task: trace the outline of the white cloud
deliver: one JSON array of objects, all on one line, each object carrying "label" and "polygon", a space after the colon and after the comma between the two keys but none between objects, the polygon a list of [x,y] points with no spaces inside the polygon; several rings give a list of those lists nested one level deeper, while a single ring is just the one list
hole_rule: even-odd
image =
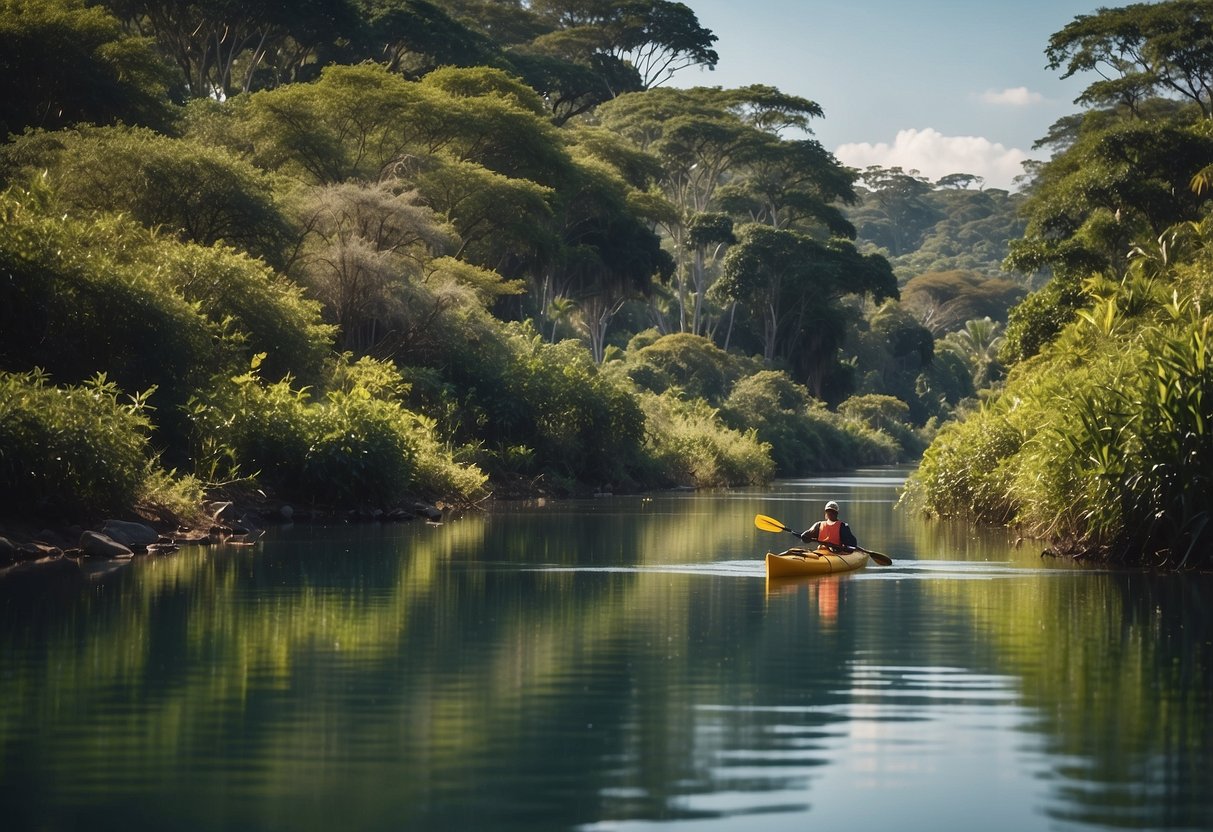
[{"label": "white cloud", "polygon": [[1021,163],[1029,157],[1025,152],[1016,148],[1007,148],[982,137],[966,136],[946,136],[932,128],[899,130],[893,143],[850,143],[839,146],[833,153],[843,164],[860,169],[873,165],[916,170],[933,181],[951,173],[966,173],[984,177],[986,187],[1011,189],[1013,178],[1023,173]]},{"label": "white cloud", "polygon": [[988,90],[980,95],[980,99],[985,103],[1003,106],[1024,107],[1039,103],[1044,101],[1044,96],[1037,92],[1031,91],[1026,87],[1021,86],[1002,90]]}]

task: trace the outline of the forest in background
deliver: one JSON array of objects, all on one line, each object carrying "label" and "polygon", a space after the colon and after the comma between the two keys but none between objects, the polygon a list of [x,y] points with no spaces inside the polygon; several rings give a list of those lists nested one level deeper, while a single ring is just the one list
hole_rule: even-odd
[{"label": "forest in background", "polygon": [[[989,189],[963,171],[931,183],[910,170],[845,168],[811,136],[819,105],[769,86],[668,88],[673,72],[716,65],[715,40],[686,5],[658,0],[312,0],[308,3],[0,0],[0,212],[0,483],[10,512],[86,516],[133,506],[179,512],[220,483],[253,483],[288,499],[327,505],[387,505],[410,494],[471,503],[490,493],[574,493],[764,482],[772,477],[916,458],[946,423],[910,493],[925,511],[1020,524],[1084,547],[1134,549],[1118,536],[1134,522],[1119,508],[1094,523],[1093,506],[1116,498],[1084,481],[1071,460],[1032,459],[1052,467],[1038,496],[1071,506],[1039,521],[1039,504],[1008,487],[1041,426],[1081,412],[1073,399],[1108,382],[1041,367],[1050,355],[1071,355],[1083,321],[1099,318],[1106,335],[1184,339],[1151,326],[1202,326],[1208,137],[1208,65],[1196,56],[1210,4],[1182,0],[1079,17],[1047,46],[1060,71],[1116,67],[1042,143],[1056,152],[1016,193]],[[1174,551],[1176,539],[1201,541],[1208,505],[1190,510],[1174,540],[1153,529],[1136,551]],[[1055,377],[1068,408],[1022,411],[1021,384]],[[1124,466],[1139,447],[1105,430],[1096,408],[1088,431]],[[1179,37],[1146,49],[1141,19],[1155,15]],[[1141,376],[1126,341],[1098,347]],[[971,441],[1007,440],[975,457]],[[1151,262],[1148,287],[1125,288]],[[1142,485],[1122,470],[1122,493]],[[1204,420],[1208,398],[1187,404]]]}]

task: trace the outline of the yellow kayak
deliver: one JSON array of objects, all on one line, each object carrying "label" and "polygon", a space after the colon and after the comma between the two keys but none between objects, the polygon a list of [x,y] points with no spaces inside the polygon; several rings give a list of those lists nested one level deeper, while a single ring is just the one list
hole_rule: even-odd
[{"label": "yellow kayak", "polygon": [[775,578],[833,574],[860,569],[867,565],[869,558],[867,551],[858,550],[851,552],[834,552],[824,547],[813,550],[794,548],[778,554],[766,553],[766,572],[768,578]]}]

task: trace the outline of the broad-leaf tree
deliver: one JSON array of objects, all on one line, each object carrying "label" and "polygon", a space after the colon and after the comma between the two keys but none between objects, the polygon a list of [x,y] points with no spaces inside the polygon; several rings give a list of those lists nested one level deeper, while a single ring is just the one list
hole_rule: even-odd
[{"label": "broad-leaf tree", "polygon": [[659,159],[663,171],[658,184],[664,196],[679,211],[677,221],[666,226],[680,261],[677,272],[678,330],[701,333],[711,327],[703,305],[710,287],[709,274],[687,256],[695,247],[687,244],[688,225],[695,216],[712,211],[720,189],[729,177],[741,175],[745,167],[782,142],[778,134],[786,128],[806,129],[810,119],[821,114],[820,106],[810,100],[784,94],[772,87],[757,85],[740,89],[702,88],[682,89],[660,88],[620,97],[600,107],[597,114],[604,126],[627,137]]},{"label": "broad-leaf tree", "polygon": [[150,40],[125,33],[118,20],[98,6],[88,6],[81,0],[0,0],[0,138],[31,128],[56,129],[78,123],[110,124],[121,122],[158,127],[166,126],[172,116],[169,95],[173,88],[171,68],[160,61]]},{"label": "broad-leaf tree", "polygon": [[29,133],[0,151],[4,166],[22,168],[24,176],[41,178],[52,188],[58,206],[74,212],[110,212],[127,214],[148,228],[154,228],[208,246],[221,241],[281,267],[289,228],[275,197],[269,177],[226,149],[192,138],[172,138],[145,128],[83,127],[69,131]]},{"label": "broad-leaf tree", "polygon": [[1176,97],[1196,105],[1206,118],[1213,117],[1213,3],[1208,0],[1172,0],[1156,3],[1137,3],[1115,8],[1100,8],[1093,14],[1079,16],[1051,37],[1046,52],[1051,69],[1064,69],[1063,78],[1082,72],[1094,71],[1102,77],[1088,86],[1076,101],[1091,106],[1122,105],[1136,112],[1143,101],[1159,95]]},{"label": "broad-leaf tree", "polygon": [[222,97],[300,79],[306,67],[332,59],[339,50],[339,42],[356,39],[362,22],[352,0],[299,0],[287,4],[276,0],[103,0],[133,30],[154,37],[160,50],[178,67],[192,97]]},{"label": "broad-leaf tree", "polygon": [[777,357],[792,365],[814,394],[821,396],[828,368],[842,342],[845,322],[836,307],[836,301],[846,294],[869,294],[876,300],[897,296],[896,282],[888,263],[878,255],[860,255],[849,241],[834,239],[824,244],[799,232],[752,223],[739,231],[740,240],[725,256],[721,276],[711,291],[722,300],[736,301],[760,322],[764,361],[774,362]]}]

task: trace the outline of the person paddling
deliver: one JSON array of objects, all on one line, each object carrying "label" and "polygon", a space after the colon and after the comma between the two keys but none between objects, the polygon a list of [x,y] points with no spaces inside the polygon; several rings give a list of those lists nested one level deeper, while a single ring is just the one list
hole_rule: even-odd
[{"label": "person paddling", "polygon": [[801,539],[807,543],[815,542],[840,547],[854,549],[859,547],[858,541],[847,523],[838,519],[839,507],[837,501],[831,500],[825,504],[824,510],[825,520],[819,521],[801,534]]}]

